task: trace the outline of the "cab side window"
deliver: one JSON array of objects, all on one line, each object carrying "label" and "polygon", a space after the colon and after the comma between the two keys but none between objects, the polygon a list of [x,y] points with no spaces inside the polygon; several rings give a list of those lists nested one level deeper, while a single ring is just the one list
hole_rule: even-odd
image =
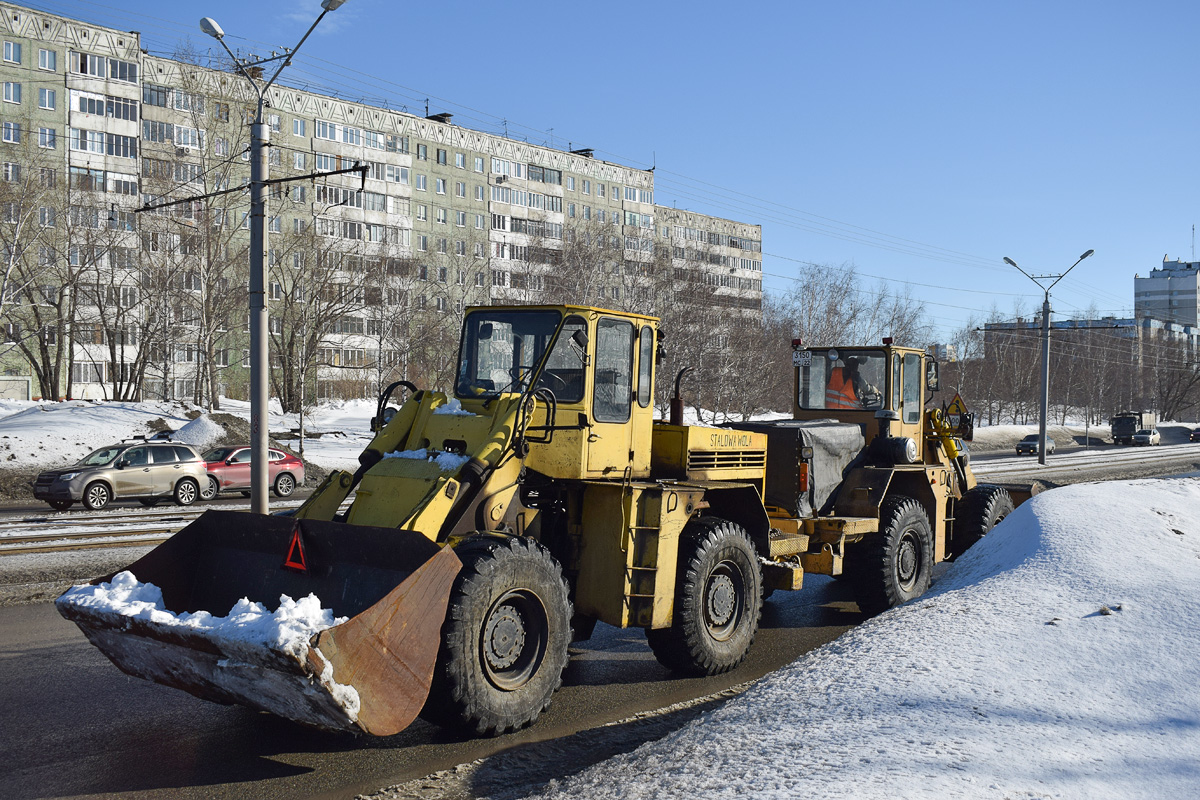
[{"label": "cab side window", "polygon": [[634,330],[631,322],[603,317],[598,323],[594,375],[594,389],[593,416],[597,422],[627,422],[631,416]]},{"label": "cab side window", "polygon": [[149,462],[148,449],[144,447],[130,448],[122,455],[121,460],[125,461],[128,466],[146,466]]},{"label": "cab side window", "polygon": [[642,328],[639,337],[638,391],[637,398],[639,406],[645,408],[649,405],[652,399],[652,374],[654,363],[654,332],[648,324]]},{"label": "cab side window", "polygon": [[904,356],[903,399],[902,419],[905,424],[919,423],[922,397],[922,381],[921,360],[919,355],[910,353]]}]

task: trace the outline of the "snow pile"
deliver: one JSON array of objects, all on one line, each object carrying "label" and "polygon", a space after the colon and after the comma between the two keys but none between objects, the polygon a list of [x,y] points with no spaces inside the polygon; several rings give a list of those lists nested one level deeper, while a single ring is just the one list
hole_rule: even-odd
[{"label": "snow pile", "polygon": [[1025,504],[949,569],[929,595],[884,614],[765,678],[739,698],[664,739],[548,787],[543,796],[559,798],[947,798],[1196,798],[1200,775],[1200,606],[1193,595],[1200,582],[1200,482],[1191,479],[1079,485],[1046,492]]},{"label": "snow pile", "polygon": [[405,451],[395,451],[384,454],[383,458],[396,458],[418,460],[424,460],[436,463],[442,472],[456,472],[466,463],[470,460],[468,456],[447,452],[429,451],[422,449]]},{"label": "snow pile", "polygon": [[437,415],[476,416],[475,414],[462,408],[460,400],[456,398],[451,398],[448,402],[434,409],[432,413]]},{"label": "snow pile", "polygon": [[64,594],[62,601],[76,605],[149,621],[160,625],[190,628],[210,634],[214,639],[258,645],[302,657],[312,635],[346,621],[346,617],[334,617],[332,610],[322,608],[320,599],[311,593],[298,601],[281,594],[279,608],[272,613],[259,603],[243,598],[236,603],[226,617],[217,617],[205,611],[177,615],[165,608],[160,588],[153,584],[141,582],[128,570],[114,576],[111,582],[94,585],[77,585]]},{"label": "snow pile", "polygon": [[182,426],[173,436],[176,440],[192,445],[202,453],[226,434],[225,428],[213,421],[209,415],[204,414]]}]

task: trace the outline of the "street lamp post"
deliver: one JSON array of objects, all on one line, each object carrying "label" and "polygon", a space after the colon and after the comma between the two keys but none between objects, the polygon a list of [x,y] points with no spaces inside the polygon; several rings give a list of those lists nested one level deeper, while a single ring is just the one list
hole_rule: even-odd
[{"label": "street lamp post", "polygon": [[[1049,385],[1049,367],[1050,295],[1050,289],[1083,260],[1093,254],[1094,250],[1090,249],[1079,257],[1075,263],[1064,272],[1058,275],[1031,275],[1018,266],[1010,257],[1004,257],[1004,262],[1017,269],[1037,284],[1044,292],[1044,300],[1042,308],[1042,364],[1041,397],[1039,427],[1038,456],[1039,464],[1046,464],[1046,437]],[[1049,285],[1044,285],[1041,281],[1054,279]]]},{"label": "street lamp post", "polygon": [[[267,234],[266,206],[268,171],[268,149],[270,130],[263,117],[268,91],[297,51],[327,13],[340,7],[346,0],[322,0],[322,11],[295,47],[279,55],[252,61],[240,60],[224,42],[224,30],[211,18],[205,17],[200,22],[200,30],[216,39],[227,52],[237,72],[245,77],[258,98],[255,117],[251,127],[250,154],[251,175],[249,309],[251,386],[250,390],[251,486],[251,512],[268,514],[268,383],[268,317],[265,291]],[[251,75],[251,69],[275,61],[282,62],[268,81],[261,84]]]}]

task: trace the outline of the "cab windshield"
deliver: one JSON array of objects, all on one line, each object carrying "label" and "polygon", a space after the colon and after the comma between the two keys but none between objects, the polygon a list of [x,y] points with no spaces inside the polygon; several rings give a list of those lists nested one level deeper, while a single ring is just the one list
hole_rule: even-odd
[{"label": "cab windshield", "polygon": [[522,392],[529,388],[529,383],[547,351],[562,318],[557,310],[488,310],[469,314],[465,322],[455,392],[461,398],[492,396],[507,392]]},{"label": "cab windshield", "polygon": [[94,451],[84,458],[77,462],[76,466],[104,466],[109,464],[125,449],[121,447],[106,447]]},{"label": "cab windshield", "polygon": [[820,410],[877,410],[883,408],[887,371],[887,354],[881,350],[839,350],[831,348],[798,351],[793,355],[799,371],[798,404],[801,409]]}]

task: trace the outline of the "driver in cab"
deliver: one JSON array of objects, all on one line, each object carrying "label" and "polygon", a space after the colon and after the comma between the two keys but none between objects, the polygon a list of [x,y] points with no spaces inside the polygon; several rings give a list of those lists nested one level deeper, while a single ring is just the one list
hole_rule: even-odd
[{"label": "driver in cab", "polygon": [[843,360],[838,359],[830,372],[826,389],[826,409],[876,409],[882,407],[882,396],[877,387],[867,382],[860,372],[860,358],[848,357]]}]

